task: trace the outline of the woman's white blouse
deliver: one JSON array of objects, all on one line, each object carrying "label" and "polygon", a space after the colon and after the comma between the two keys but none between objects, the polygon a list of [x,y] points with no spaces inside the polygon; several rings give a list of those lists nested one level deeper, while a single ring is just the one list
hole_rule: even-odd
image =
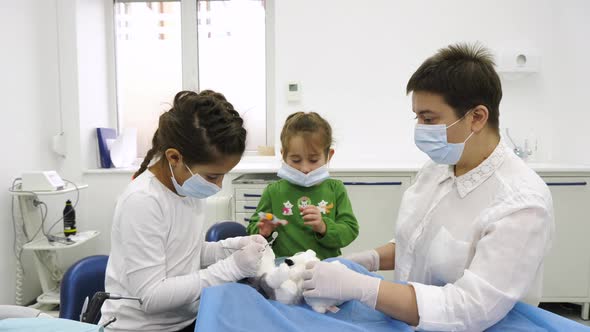
[{"label": "woman's white blouse", "polygon": [[468,173],[458,177],[454,176],[454,166],[438,165],[430,162],[418,173],[416,181],[404,194],[396,226],[395,280],[409,282],[415,288],[420,319],[418,329],[444,331],[481,331],[501,320],[518,300],[537,304],[541,296],[543,260],[550,247],[554,231],[554,220],[551,193],[541,178],[510,150],[504,143],[500,142],[490,157]]}]

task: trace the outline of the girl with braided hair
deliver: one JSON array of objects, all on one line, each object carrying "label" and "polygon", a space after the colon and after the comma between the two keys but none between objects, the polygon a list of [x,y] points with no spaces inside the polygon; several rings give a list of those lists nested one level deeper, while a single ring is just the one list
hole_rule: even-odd
[{"label": "girl with braided hair", "polygon": [[125,331],[193,331],[200,296],[203,288],[254,276],[259,266],[266,240],[260,235],[233,238],[217,242],[205,242],[205,199],[219,191],[224,177],[239,161],[245,149],[246,132],[239,114],[222,94],[208,90],[200,93],[182,91],[175,96],[172,108],[160,116],[158,128],[153,137],[152,146],[132,181],[118,200],[115,211],[111,237],[111,249],[105,277],[105,291],[121,295],[140,298],[143,304],[133,301],[106,301],[102,308],[102,324],[116,317],[116,321],[108,326],[108,330]]}]

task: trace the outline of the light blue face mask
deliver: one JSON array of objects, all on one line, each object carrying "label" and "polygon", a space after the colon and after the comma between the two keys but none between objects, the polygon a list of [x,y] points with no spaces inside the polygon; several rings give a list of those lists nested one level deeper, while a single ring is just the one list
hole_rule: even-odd
[{"label": "light blue face mask", "polygon": [[202,199],[209,197],[215,194],[221,190],[221,188],[214,184],[207,181],[198,174],[193,174],[191,170],[185,165],[185,166],[191,174],[192,176],[183,183],[182,186],[178,184],[174,176],[171,165],[169,164],[170,169],[172,176],[171,178],[176,191],[179,195],[192,197]]},{"label": "light blue face mask", "polygon": [[475,132],[472,132],[463,143],[449,143],[447,139],[447,129],[451,127],[462,120],[465,116],[448,126],[444,124],[436,125],[432,125],[416,124],[414,137],[416,146],[423,152],[427,154],[433,161],[440,164],[455,165],[460,159],[464,149],[465,144]]},{"label": "light blue face mask", "polygon": [[306,174],[298,170],[283,162],[282,166],[277,173],[277,176],[299,186],[310,187],[322,182],[330,177],[328,170],[327,165],[324,165]]}]

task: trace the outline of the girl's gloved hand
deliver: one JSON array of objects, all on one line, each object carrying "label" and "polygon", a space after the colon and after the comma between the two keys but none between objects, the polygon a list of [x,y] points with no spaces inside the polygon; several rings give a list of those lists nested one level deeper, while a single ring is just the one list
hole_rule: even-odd
[{"label": "girl's gloved hand", "polygon": [[241,237],[239,239],[238,245],[241,249],[242,248],[252,243],[257,243],[265,245],[268,243],[266,239],[262,236],[258,234],[254,235]]},{"label": "girl's gloved hand", "polygon": [[242,278],[252,277],[256,276],[261,263],[261,260],[263,256],[265,249],[270,250],[272,249],[266,247],[266,240],[263,238],[265,244],[254,242],[249,243],[240,250],[235,251],[228,259],[233,261]]},{"label": "girl's gloved hand", "polygon": [[223,249],[226,250],[227,254],[228,255],[247,246],[248,245],[254,243],[265,245],[269,242],[262,236],[258,234],[255,235],[230,238],[219,241]]},{"label": "girl's gloved hand", "polygon": [[349,269],[345,266],[341,264],[331,264],[327,262],[309,262],[303,274],[303,296],[306,298],[322,298],[331,299],[343,302],[351,300],[357,300],[374,309],[376,304],[381,280],[377,278],[360,274]]},{"label": "girl's gloved hand", "polygon": [[261,263],[261,259],[266,247],[264,244],[253,242],[236,251],[228,257],[220,260],[206,268],[199,271],[200,279],[201,277],[202,287],[208,287],[225,283],[238,281],[242,279],[255,276]]}]

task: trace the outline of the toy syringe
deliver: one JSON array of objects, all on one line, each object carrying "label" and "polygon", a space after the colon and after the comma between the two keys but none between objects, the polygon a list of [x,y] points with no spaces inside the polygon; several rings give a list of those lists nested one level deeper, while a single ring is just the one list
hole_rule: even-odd
[{"label": "toy syringe", "polygon": [[287,224],[287,221],[278,219],[276,216],[271,213],[259,212],[259,215],[258,213],[260,220],[265,219],[269,221],[274,224],[278,224],[285,225]]}]

